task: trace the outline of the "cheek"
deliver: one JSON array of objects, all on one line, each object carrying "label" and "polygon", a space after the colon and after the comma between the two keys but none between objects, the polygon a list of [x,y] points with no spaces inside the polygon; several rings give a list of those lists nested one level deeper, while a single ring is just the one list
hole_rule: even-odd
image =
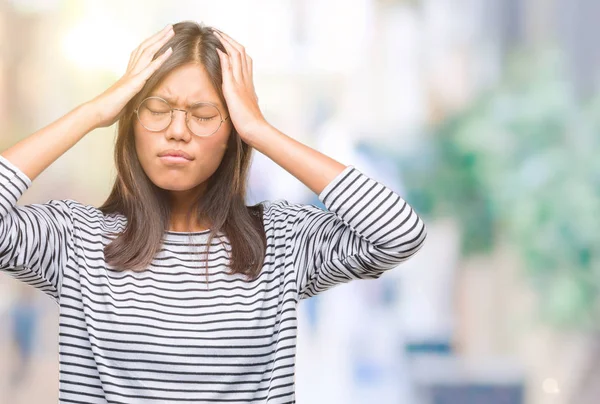
[{"label": "cheek", "polygon": [[153,151],[154,150],[153,145],[152,133],[147,133],[146,131],[135,128],[134,133],[134,137],[135,147],[139,161],[144,169],[147,170],[152,159]]},{"label": "cheek", "polygon": [[156,138],[156,134],[148,131],[136,125],[134,128],[134,137],[136,148],[139,152],[148,152],[152,148]]},{"label": "cheek", "polygon": [[198,156],[195,162],[198,176],[211,175],[220,165],[226,150],[224,142],[220,141],[217,142],[211,142],[210,144],[206,144],[202,147],[197,155]]},{"label": "cheek", "polygon": [[210,145],[207,148],[207,153],[205,153],[205,161],[210,161],[211,165],[218,166],[227,150],[228,144],[229,133],[226,131],[222,133],[219,131],[214,138],[210,139],[211,141]]},{"label": "cheek", "polygon": [[224,152],[228,146],[229,141],[231,136],[234,136],[232,132],[232,125],[228,120],[220,129],[217,133],[216,142],[216,147]]}]

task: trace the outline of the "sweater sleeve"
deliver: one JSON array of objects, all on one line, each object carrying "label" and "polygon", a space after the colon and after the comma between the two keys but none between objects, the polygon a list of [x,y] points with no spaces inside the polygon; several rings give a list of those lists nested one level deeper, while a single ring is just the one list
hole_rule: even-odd
[{"label": "sweater sleeve", "polygon": [[31,179],[7,159],[0,155],[0,270],[46,293],[56,300],[59,300],[63,270],[74,250],[73,243],[73,215],[68,200],[50,200],[46,203],[18,206],[16,203],[32,183]]},{"label": "sweater sleeve", "polygon": [[347,166],[318,196],[328,210],[323,210],[313,205],[292,205],[294,214],[291,215],[291,242],[292,257],[299,297],[304,298],[313,296],[334,286],[355,279],[375,279],[380,277],[384,271],[394,268],[417,252],[423,244],[426,237],[426,228],[421,219],[409,205],[397,193],[361,172],[353,166]]}]

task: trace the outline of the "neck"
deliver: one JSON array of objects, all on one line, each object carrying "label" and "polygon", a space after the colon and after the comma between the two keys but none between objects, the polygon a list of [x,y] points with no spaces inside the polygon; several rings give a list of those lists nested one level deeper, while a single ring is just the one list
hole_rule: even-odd
[{"label": "neck", "polygon": [[201,187],[184,191],[170,191],[170,221],[169,230],[179,232],[194,232],[208,230],[209,228],[206,224],[199,221],[197,213],[194,208],[194,203],[198,200],[198,196],[202,191]]},{"label": "neck", "polygon": [[197,232],[207,230],[211,228],[205,224],[198,222],[196,217],[192,217],[190,221],[187,221],[185,217],[181,217],[171,216],[169,231],[180,232]]}]

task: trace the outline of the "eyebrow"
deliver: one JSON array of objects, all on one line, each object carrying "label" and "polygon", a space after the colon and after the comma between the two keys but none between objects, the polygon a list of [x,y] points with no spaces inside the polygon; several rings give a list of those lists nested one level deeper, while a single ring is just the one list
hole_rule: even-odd
[{"label": "eyebrow", "polygon": [[[175,100],[173,97],[158,93],[152,93],[148,96],[156,96],[164,99],[170,103],[172,104],[176,104]],[[199,100],[191,103],[187,105],[187,107],[191,107],[190,106],[200,102],[209,102],[214,104],[221,108],[224,108],[220,101],[208,100]]]}]

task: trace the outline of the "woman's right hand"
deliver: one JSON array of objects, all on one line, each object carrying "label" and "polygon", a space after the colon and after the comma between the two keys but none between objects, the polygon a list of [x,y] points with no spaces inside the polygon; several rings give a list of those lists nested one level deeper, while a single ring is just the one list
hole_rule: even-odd
[{"label": "woman's right hand", "polygon": [[174,34],[172,26],[168,25],[164,29],[142,42],[131,54],[128,66],[125,74],[112,86],[89,102],[95,112],[96,120],[95,127],[106,127],[115,123],[121,115],[125,106],[143,87],[146,82],[150,77],[172,53],[172,48],[167,49],[165,52],[153,60],[154,56],[159,49],[165,45]]}]

